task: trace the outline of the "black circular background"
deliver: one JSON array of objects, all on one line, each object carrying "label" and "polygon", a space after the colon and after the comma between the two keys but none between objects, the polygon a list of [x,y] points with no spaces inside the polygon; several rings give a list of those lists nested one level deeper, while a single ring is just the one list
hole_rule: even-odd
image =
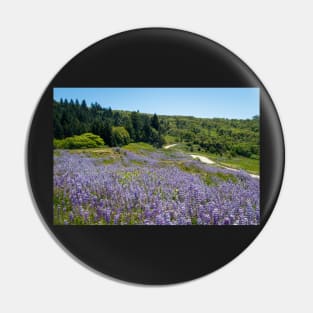
[{"label": "black circular background", "polygon": [[[98,42],[77,55],[59,72],[46,89],[35,112],[31,126],[28,145],[28,163],[29,177],[33,194],[39,209],[46,223],[56,237],[72,254],[91,267],[101,272],[126,281],[149,284],[163,284],[180,282],[190,280],[218,269],[233,259],[247,247],[260,232],[270,215],[277,199],[282,181],[284,166],[284,144],[281,126],[274,105],[263,85],[252,71],[237,57],[219,44],[198,35],[178,30],[158,28],[147,28],[120,33]],[[53,190],[53,149],[52,144],[53,134],[52,115],[53,87],[260,87],[261,151],[261,224],[257,226],[68,226],[53,226]]]}]

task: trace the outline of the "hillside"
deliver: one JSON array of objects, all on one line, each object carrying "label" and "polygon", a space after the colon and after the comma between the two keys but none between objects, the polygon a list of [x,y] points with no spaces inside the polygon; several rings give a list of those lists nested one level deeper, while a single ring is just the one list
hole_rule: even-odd
[{"label": "hillside", "polygon": [[131,142],[144,142],[152,144],[156,147],[160,147],[165,144],[180,143],[181,148],[191,152],[196,151],[202,153],[207,153],[215,155],[219,157],[225,157],[230,160],[236,156],[243,157],[253,160],[259,160],[259,116],[244,120],[236,119],[212,118],[198,118],[190,116],[170,116],[146,114],[145,113],[114,110],[110,108],[102,108],[98,103],[87,106],[85,101],[80,102],[71,100],[62,101],[53,103],[53,114],[54,138],[61,139],[86,133],[92,133],[101,137],[108,146],[122,146]]}]

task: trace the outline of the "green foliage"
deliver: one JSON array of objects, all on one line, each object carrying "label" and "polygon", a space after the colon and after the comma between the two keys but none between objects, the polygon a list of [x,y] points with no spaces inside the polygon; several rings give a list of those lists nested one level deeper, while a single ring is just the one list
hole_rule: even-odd
[{"label": "green foliage", "polygon": [[103,140],[100,136],[90,133],[85,133],[81,135],[77,135],[70,137],[69,137],[62,139],[54,139],[53,144],[55,149],[77,149],[90,148],[94,148],[105,145]]},{"label": "green foliage", "polygon": [[[111,108],[102,108],[98,103],[92,104],[88,107],[84,99],[80,105],[77,99],[75,102],[72,100],[62,99],[60,102],[54,102],[53,118],[54,136],[57,139],[62,139],[76,135],[80,135],[87,132],[91,132],[99,136],[110,146],[114,146],[127,144],[132,141],[135,142],[145,142],[150,143],[157,147],[161,147],[165,142],[163,135],[161,132],[159,117],[155,114],[152,116],[148,114],[143,114],[138,112],[112,111]],[[123,130],[116,128],[121,126]]]},{"label": "green foliage", "polygon": [[137,153],[143,151],[145,151],[152,152],[156,150],[149,144],[141,142],[137,142],[139,143],[131,143],[123,147],[123,149],[125,149],[129,151]]},{"label": "green foliage", "polygon": [[155,130],[159,131],[160,127],[160,123],[157,115],[155,113],[151,119],[151,125]]},{"label": "green foliage", "polygon": [[259,161],[259,159],[243,157],[241,156],[235,156],[237,157],[229,158],[225,157],[217,158],[217,162],[223,166],[239,169],[244,169],[249,172],[255,174],[259,174],[260,170]]},{"label": "green foliage", "polygon": [[175,144],[177,142],[176,137],[169,135],[165,135],[164,138],[166,144]]},{"label": "green foliage", "polygon": [[165,138],[157,131],[153,128],[151,130],[151,136],[149,141],[147,142],[151,142],[155,147],[160,148],[166,143]]},{"label": "green foliage", "polygon": [[260,154],[259,147],[259,117],[255,115],[252,119],[239,120],[241,119],[207,118],[199,118],[183,116],[159,116],[161,133],[165,131],[166,142],[175,143],[179,142],[188,144],[189,151],[198,151],[221,156],[227,156],[231,157],[238,156],[242,156],[250,158],[258,159]]},{"label": "green foliage", "polygon": [[[190,152],[196,151],[214,155],[218,157],[225,157],[229,159],[240,156],[255,160],[259,160],[260,152],[259,116],[255,116],[250,119],[198,118],[190,116],[159,116],[156,114],[147,114],[136,111],[132,112],[124,111],[112,111],[111,108],[102,108],[97,102],[88,106],[84,100],[81,104],[77,101],[63,99],[58,102],[54,102],[53,118],[54,136],[57,139],[62,139],[90,132],[99,136],[110,146],[119,146],[128,144],[130,142],[145,142],[159,148],[165,144],[180,143],[187,146]],[[62,145],[62,143],[56,141],[56,145]]]},{"label": "green foliage", "polygon": [[125,128],[121,126],[117,126],[112,128],[112,145],[114,146],[118,146],[127,145],[130,141],[130,136],[128,132]]}]

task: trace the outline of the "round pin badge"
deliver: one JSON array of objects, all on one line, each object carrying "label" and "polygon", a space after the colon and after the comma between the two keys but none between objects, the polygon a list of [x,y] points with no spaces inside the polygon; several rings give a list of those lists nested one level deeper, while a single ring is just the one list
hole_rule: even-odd
[{"label": "round pin badge", "polygon": [[188,281],[217,270],[238,256],[259,234],[272,212],[280,190],[284,168],[284,142],[279,118],[271,98],[260,80],[244,62],[224,47],[204,37],[180,30],[156,28],[148,28],[123,32],[100,41],[84,50],[67,63],[53,79],[44,92],[35,112],[30,129],[28,143],[28,170],[30,183],[34,198],[44,222],[56,238],[71,254],[89,267],[99,272],[124,281],[147,284],[168,284]]}]

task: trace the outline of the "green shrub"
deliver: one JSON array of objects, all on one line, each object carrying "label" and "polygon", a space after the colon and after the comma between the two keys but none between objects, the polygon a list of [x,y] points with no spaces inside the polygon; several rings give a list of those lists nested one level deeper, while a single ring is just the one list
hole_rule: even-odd
[{"label": "green shrub", "polygon": [[119,146],[126,145],[130,143],[130,136],[127,130],[123,127],[119,126],[120,127],[112,127],[112,142],[114,146]]},{"label": "green shrub", "polygon": [[77,135],[63,139],[54,139],[53,144],[54,148],[57,149],[77,149],[90,148],[94,148],[105,145],[103,139],[99,136],[92,133],[85,133],[81,135]]}]

